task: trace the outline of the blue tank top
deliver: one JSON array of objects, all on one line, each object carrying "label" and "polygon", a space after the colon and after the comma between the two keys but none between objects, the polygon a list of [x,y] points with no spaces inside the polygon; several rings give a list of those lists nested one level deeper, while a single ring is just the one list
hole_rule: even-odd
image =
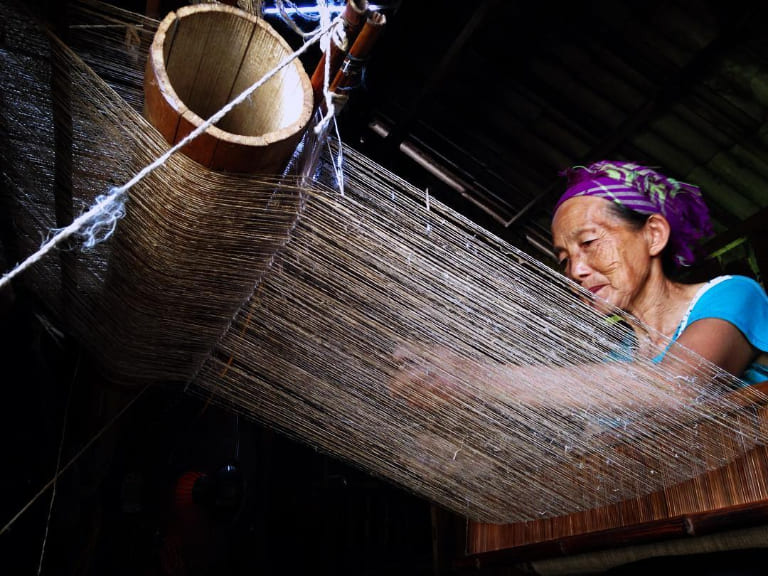
[{"label": "blue tank top", "polygon": [[[760,284],[750,277],[737,275],[726,275],[714,278],[701,287],[693,299],[672,340],[676,340],[687,326],[699,319],[714,318],[725,320],[738,328],[752,346],[763,352],[768,352],[768,296]],[[742,378],[748,385],[768,380],[768,365],[753,362],[746,370]],[[655,363],[661,361],[665,354],[666,350],[653,359]]]}]

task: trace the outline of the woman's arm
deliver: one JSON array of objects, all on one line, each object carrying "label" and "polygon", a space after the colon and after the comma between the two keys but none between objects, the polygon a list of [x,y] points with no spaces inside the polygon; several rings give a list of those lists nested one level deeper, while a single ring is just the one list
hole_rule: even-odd
[{"label": "woman's arm", "polygon": [[703,318],[694,322],[686,328],[678,339],[679,344],[708,360],[733,375],[741,377],[747,368],[758,354],[758,350],[752,346],[741,331],[728,321],[717,318]]},{"label": "woman's arm", "polygon": [[[753,281],[743,278],[729,278],[710,289],[694,310],[689,324],[658,365],[649,360],[597,362],[566,366],[522,366],[504,365],[483,359],[471,359],[444,347],[432,350],[401,348],[396,354],[403,366],[393,386],[400,396],[418,398],[421,404],[462,394],[487,393],[525,405],[572,409],[585,408],[612,411],[626,409],[648,410],[680,406],[707,396],[714,397],[721,391],[731,390],[760,351],[745,335],[744,329],[766,347],[765,324],[768,319],[768,302],[762,289]],[[658,354],[657,350],[649,352],[652,357]],[[728,374],[718,374],[717,367]]]},{"label": "woman's arm", "polygon": [[430,348],[399,347],[394,356],[400,368],[389,388],[393,395],[423,409],[429,409],[442,402],[468,402],[490,399],[513,405],[566,410],[610,412],[615,413],[630,410],[669,409],[682,407],[700,396],[699,387],[691,386],[693,375],[688,364],[677,355],[668,359],[664,367],[647,362],[598,362],[567,366],[532,365],[528,366],[507,365],[487,360],[469,358],[447,348]]}]

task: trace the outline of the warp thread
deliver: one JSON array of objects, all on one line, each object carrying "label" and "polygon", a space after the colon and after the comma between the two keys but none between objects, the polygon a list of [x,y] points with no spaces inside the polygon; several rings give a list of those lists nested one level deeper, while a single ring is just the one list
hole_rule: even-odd
[{"label": "warp thread", "polygon": [[[725,450],[723,441],[681,425],[677,414],[653,413],[653,422],[640,421],[635,407],[604,413],[599,405],[570,413],[532,409],[507,391],[510,385],[543,398],[551,391],[580,391],[580,385],[545,368],[584,363],[614,349],[623,333],[617,326],[600,327],[554,272],[517,251],[367,159],[345,147],[346,201],[320,192],[307,194],[308,206],[258,294],[251,302],[259,322],[248,322],[242,307],[224,337],[207,357],[195,384],[206,396],[294,434],[317,447],[388,478],[466,516],[505,521],[599,505],[641,490],[649,490],[721,462],[763,436],[747,417]],[[452,384],[444,390],[416,389],[414,398],[392,397],[391,378],[401,373],[391,354],[395,346],[413,342],[438,347],[435,355],[426,350],[416,364]],[[682,415],[721,429],[726,440],[733,437],[734,424],[730,412],[706,409],[705,401]],[[152,343],[152,362],[141,367],[150,378],[164,371],[173,350]],[[594,434],[591,426],[613,416],[628,425]],[[440,351],[447,349],[462,362],[454,369],[441,361]],[[639,389],[656,383],[622,371]],[[516,379],[509,378],[504,366],[521,367]],[[326,163],[317,181],[329,181],[330,165]],[[217,296],[223,282],[210,284],[210,300]],[[239,256],[213,252],[211,262]],[[586,366],[571,378],[581,380],[590,374]],[[83,335],[98,326],[85,321]],[[205,299],[206,311],[221,312]],[[234,266],[233,280],[245,276]],[[622,454],[624,444],[632,448],[632,454]],[[189,236],[205,241],[203,232]],[[635,449],[649,460],[635,458]]]}]

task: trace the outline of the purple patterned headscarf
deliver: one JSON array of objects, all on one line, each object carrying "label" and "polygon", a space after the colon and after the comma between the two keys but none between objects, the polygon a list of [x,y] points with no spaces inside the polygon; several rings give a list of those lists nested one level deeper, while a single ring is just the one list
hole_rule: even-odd
[{"label": "purple patterned headscarf", "polygon": [[709,216],[709,212],[698,187],[668,177],[648,167],[629,162],[613,161],[600,161],[586,166],[575,166],[560,173],[567,178],[567,189],[555,205],[554,212],[568,199],[580,196],[596,196],[610,200],[641,214],[661,214],[668,220],[671,229],[669,245],[675,263],[679,266],[690,266],[696,259],[695,251],[701,239],[712,235],[713,231]]}]

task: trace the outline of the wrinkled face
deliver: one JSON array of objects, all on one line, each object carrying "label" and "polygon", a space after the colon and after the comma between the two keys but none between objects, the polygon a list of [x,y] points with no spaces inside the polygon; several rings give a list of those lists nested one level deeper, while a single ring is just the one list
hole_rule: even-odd
[{"label": "wrinkled face", "polygon": [[642,289],[649,275],[651,257],[645,227],[639,230],[610,211],[610,201],[599,197],[576,197],[568,200],[559,207],[552,221],[552,232],[555,255],[564,274],[591,292],[597,297],[625,310],[631,310],[632,304]]}]

